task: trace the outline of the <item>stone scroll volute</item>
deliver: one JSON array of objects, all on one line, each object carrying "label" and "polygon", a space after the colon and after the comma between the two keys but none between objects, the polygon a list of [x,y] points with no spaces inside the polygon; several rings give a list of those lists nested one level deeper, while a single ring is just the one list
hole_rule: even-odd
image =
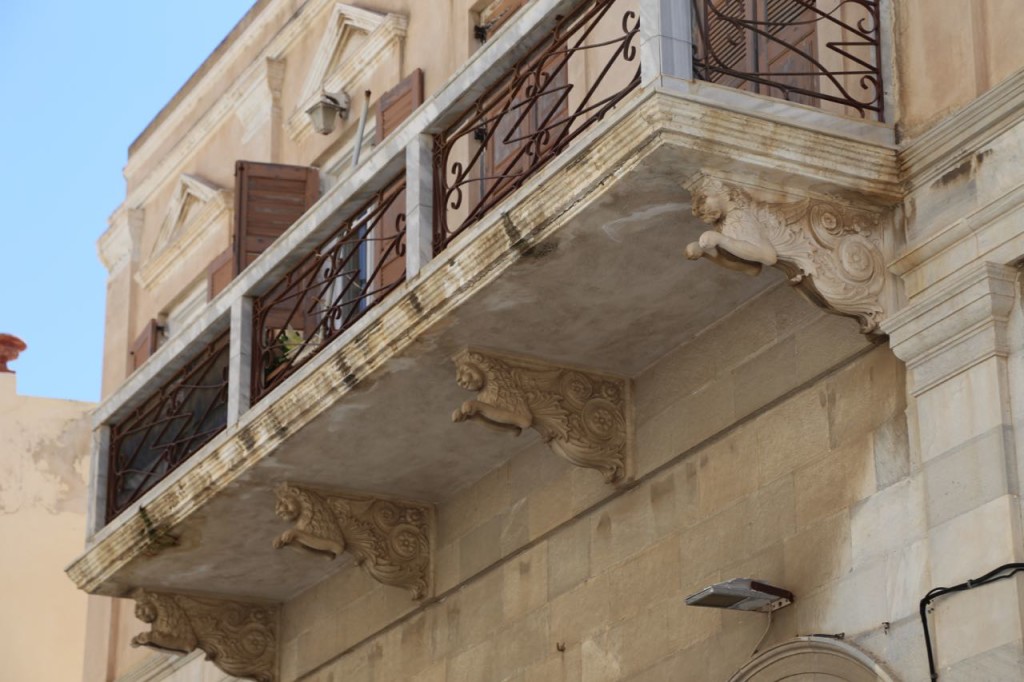
[{"label": "stone scroll volute", "polygon": [[277,682],[276,664],[278,608],[270,606],[202,597],[197,597],[137,589],[131,595],[136,602],[135,616],[150,626],[150,630],[134,637],[131,642],[132,646],[145,646],[161,651],[189,653],[199,648],[213,664],[230,676],[260,682]]},{"label": "stone scroll volute", "polygon": [[768,200],[768,192],[701,174],[686,185],[692,196],[691,204],[694,215],[712,228],[686,247],[686,256],[692,260],[704,258],[724,267],[756,276],[766,265],[783,271],[796,288],[813,302],[831,312],[857,319],[864,334],[880,333],[879,325],[885,315],[882,295],[887,281],[880,231],[881,212],[874,208],[854,206],[841,200],[803,197],[790,201]]},{"label": "stone scroll volute", "polygon": [[628,379],[561,367],[536,360],[501,356],[468,348],[454,358],[457,384],[463,389],[476,392],[476,396],[463,402],[451,415],[455,422],[476,421],[492,428],[517,435],[527,428],[535,430],[554,453],[576,465],[599,471],[608,483],[620,483],[628,479],[630,472],[630,451],[631,445],[629,417],[631,389]]},{"label": "stone scroll volute", "polygon": [[433,512],[431,506],[410,502],[328,492],[283,482],[276,489],[276,515],[295,525],[274,539],[274,548],[280,548],[293,544],[313,553],[324,555],[332,559],[347,551],[369,575],[382,584],[408,589],[417,601],[427,596],[430,591]]}]

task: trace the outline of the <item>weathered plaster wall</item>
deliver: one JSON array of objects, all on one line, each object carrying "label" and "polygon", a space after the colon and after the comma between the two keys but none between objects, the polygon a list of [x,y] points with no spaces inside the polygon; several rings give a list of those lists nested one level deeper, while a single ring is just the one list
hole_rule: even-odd
[{"label": "weathered plaster wall", "polygon": [[0,677],[11,680],[76,680],[81,675],[85,636],[86,595],[76,590],[63,573],[63,567],[82,547],[85,529],[86,499],[86,480],[91,432],[86,415],[93,406],[89,403],[17,395],[15,374],[0,374],[0,535],[5,550],[0,554],[0,584],[4,585],[3,607],[0,613]]},{"label": "weathered plaster wall", "polygon": [[895,0],[895,32],[900,108],[899,124],[905,137],[913,138],[941,119],[964,106],[1024,66],[1024,43],[1018,38],[1024,31],[1024,17],[1016,0],[959,0],[955,2],[928,0]]},{"label": "weathered plaster wall", "polygon": [[417,607],[403,591],[383,587],[352,566],[285,605],[282,638],[282,679],[362,680],[724,680],[744,663],[765,626],[764,616],[684,607],[683,597],[718,579],[753,575],[787,587],[798,596],[795,606],[778,613],[767,644],[800,634],[842,631],[892,664],[904,679],[920,679],[923,659],[917,649],[916,602],[925,589],[922,558],[924,524],[919,475],[908,448],[902,366],[885,346],[870,347],[850,321],[823,314],[783,285],[766,293],[651,367],[637,379],[638,484],[617,496],[592,472],[571,467],[537,442],[439,509],[436,563],[439,602]]}]

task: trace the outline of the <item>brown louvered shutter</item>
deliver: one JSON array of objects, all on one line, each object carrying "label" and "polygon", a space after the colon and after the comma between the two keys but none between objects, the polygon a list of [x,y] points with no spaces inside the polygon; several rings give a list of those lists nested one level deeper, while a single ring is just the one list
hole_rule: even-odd
[{"label": "brown louvered shutter", "polygon": [[314,204],[319,195],[318,170],[310,167],[239,161],[236,163],[235,204],[235,228],[232,246],[234,253],[235,274],[239,273],[249,265]]},{"label": "brown louvered shutter", "polygon": [[[393,238],[405,224],[399,217],[405,213],[405,196],[403,192],[387,209],[378,222],[376,229],[378,238],[374,240],[374,263],[378,264],[377,274],[373,283],[373,289],[380,290],[401,279],[405,271],[404,248],[400,254],[395,250]],[[421,69],[416,69],[396,86],[382,95],[378,103],[377,116],[376,142],[379,143],[402,123],[423,101],[423,73]]]},{"label": "brown louvered shutter", "polygon": [[528,0],[497,0],[482,10],[480,14],[480,27],[483,31],[482,35],[478,33],[478,39],[482,37],[485,40],[491,36],[512,18],[516,11],[520,9]]},{"label": "brown louvered shutter", "polygon": [[159,344],[161,328],[156,319],[151,319],[137,338],[132,343],[129,350],[129,373],[133,372],[141,366],[156,350]]},{"label": "brown louvered shutter", "polygon": [[[760,52],[762,71],[771,74],[771,80],[792,87],[798,87],[804,90],[817,91],[816,83],[817,77],[812,74],[813,64],[807,57],[814,58],[816,50],[816,14],[797,0],[761,0],[759,19],[765,21],[770,37],[762,38],[765,47]],[[789,94],[788,100],[809,105],[817,105],[816,101],[807,95]],[[765,94],[775,95],[781,94],[778,89],[764,88]]]},{"label": "brown louvered shutter", "polygon": [[207,279],[208,301],[211,300],[231,282],[236,274],[235,267],[235,257],[233,249],[229,248],[214,259],[209,265],[207,269]]},{"label": "brown louvered shutter", "polygon": [[375,143],[379,144],[383,139],[400,125],[423,101],[423,73],[422,69],[417,68],[396,86],[383,94],[378,103],[376,121]]}]

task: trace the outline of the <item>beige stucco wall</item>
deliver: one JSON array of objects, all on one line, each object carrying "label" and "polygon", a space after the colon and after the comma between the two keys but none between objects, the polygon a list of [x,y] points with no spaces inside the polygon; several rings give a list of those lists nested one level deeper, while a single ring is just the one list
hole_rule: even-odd
[{"label": "beige stucco wall", "polygon": [[960,109],[1024,66],[1024,42],[1018,38],[1024,33],[1024,15],[1017,0],[893,0],[895,19],[895,41],[900,115],[898,121],[905,138],[913,138],[949,114]]},{"label": "beige stucco wall", "polygon": [[[573,468],[537,442],[439,508],[436,563],[438,602],[418,608],[403,591],[382,586],[351,566],[284,606],[282,648],[282,679],[400,680],[724,680],[744,663],[765,626],[764,616],[685,607],[683,597],[719,579],[753,576],[784,586],[798,595],[794,606],[778,613],[767,642],[782,642],[800,633],[842,631],[888,660],[898,660],[904,679],[921,679],[921,657],[894,645],[916,634],[913,615],[926,583],[920,569],[924,530],[920,483],[909,455],[902,366],[885,346],[870,347],[850,321],[822,314],[784,285],[770,291],[651,367],[636,380],[637,486],[616,495],[592,471]],[[881,638],[883,620],[894,624],[887,638]]]},{"label": "beige stucco wall", "polygon": [[84,539],[86,506],[86,479],[91,433],[86,415],[93,406],[89,403],[17,395],[15,374],[0,373],[0,535],[5,550],[0,554],[0,584],[4,585],[0,625],[0,677],[9,680],[77,680],[81,674],[85,637],[86,595],[74,588],[63,573],[63,567],[80,551]]}]

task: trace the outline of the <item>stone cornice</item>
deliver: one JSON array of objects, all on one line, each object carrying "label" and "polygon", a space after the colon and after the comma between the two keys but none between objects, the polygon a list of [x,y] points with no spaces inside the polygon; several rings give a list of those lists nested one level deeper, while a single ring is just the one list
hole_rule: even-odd
[{"label": "stone cornice", "polygon": [[134,637],[131,642],[132,646],[145,646],[161,651],[189,654],[198,649],[204,652],[208,660],[229,675],[259,682],[276,682],[279,607],[226,600],[150,591],[137,589],[131,595],[136,602],[135,616],[150,626],[150,630]]},{"label": "stone cornice", "polygon": [[629,380],[580,369],[568,368],[533,359],[517,358],[468,349],[455,357],[457,383],[464,389],[476,392],[475,398],[467,400],[453,412],[453,422],[473,421],[518,435],[526,428],[535,430],[555,454],[575,465],[600,471],[608,484],[625,482],[632,472],[632,388]]},{"label": "stone cornice", "polygon": [[[405,37],[407,28],[407,17],[397,14],[382,14],[337,2],[332,11],[327,30],[321,42],[293,113],[288,118],[286,128],[291,139],[301,142],[312,130],[312,124],[306,112],[317,100],[322,90],[332,93],[349,93],[353,85],[366,79],[389,48],[401,49],[400,41]],[[353,29],[366,34],[366,42],[354,57],[337,66],[333,72],[329,71],[332,59],[337,52],[342,52]]]},{"label": "stone cornice", "polygon": [[1024,97],[1024,68],[977,98],[959,111],[949,116],[906,144],[900,153],[900,170],[909,190],[926,185],[1003,133],[1024,121],[1024,107],[1019,106]]},{"label": "stone cornice", "polygon": [[994,356],[1006,357],[1009,352],[1007,321],[1016,296],[1018,271],[1010,266],[979,262],[964,271],[960,276],[933,288],[926,296],[891,317],[882,324],[889,337],[892,350],[912,371],[912,393],[918,395],[950,377]]},{"label": "stone cornice", "polygon": [[934,283],[977,260],[994,260],[1004,262],[1016,260],[1020,249],[1014,249],[1011,257],[1003,259],[995,258],[994,252],[1005,244],[1019,238],[1021,220],[1015,215],[1024,209],[1024,183],[1011,189],[1003,195],[953,223],[904,248],[903,254],[890,264],[890,270],[904,279],[907,296],[913,299]]},{"label": "stone cornice", "polygon": [[297,545],[313,553],[328,555],[332,559],[344,552],[351,554],[359,565],[373,578],[382,584],[408,589],[416,600],[428,596],[431,584],[434,510],[430,506],[411,502],[325,491],[282,482],[276,489],[276,515],[295,525],[274,539],[274,548]]},{"label": "stone cornice", "polygon": [[748,172],[762,169],[766,177],[786,177],[786,185],[799,189],[821,188],[823,182],[847,194],[857,194],[884,205],[894,205],[903,199],[903,190],[898,177],[896,150],[886,145],[859,141],[822,131],[817,131],[727,109],[665,91],[657,106],[645,114],[650,125],[663,131],[665,141],[688,149],[695,165],[709,169],[748,166]]},{"label": "stone cornice", "polygon": [[122,206],[110,216],[108,221],[109,227],[100,237],[97,241],[97,253],[100,260],[108,271],[109,276],[112,276],[131,261],[133,250],[132,210]]}]

